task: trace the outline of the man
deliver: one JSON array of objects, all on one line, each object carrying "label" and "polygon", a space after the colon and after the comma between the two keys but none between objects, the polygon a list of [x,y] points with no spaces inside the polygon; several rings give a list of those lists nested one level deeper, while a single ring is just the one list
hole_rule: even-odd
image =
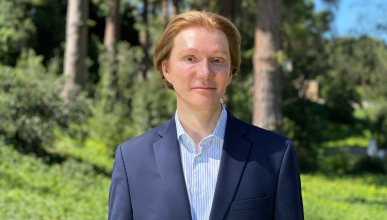
[{"label": "man", "polygon": [[237,73],[240,65],[240,35],[234,25],[223,17],[207,12],[190,12],[176,16],[170,22],[155,49],[154,62],[168,88],[176,91],[177,101],[177,110],[171,120],[133,139],[123,143],[117,148],[110,191],[108,219],[174,219],[179,220],[192,219],[199,220],[210,219],[214,220],[223,219],[235,220],[252,219],[303,219],[303,212],[298,163],[295,150],[291,141],[284,137],[238,120],[221,104],[221,99],[233,75]]}]

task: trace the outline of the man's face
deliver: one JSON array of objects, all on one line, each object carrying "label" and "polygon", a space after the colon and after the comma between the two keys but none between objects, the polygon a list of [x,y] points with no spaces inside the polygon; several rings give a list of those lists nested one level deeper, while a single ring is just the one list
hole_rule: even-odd
[{"label": "man's face", "polygon": [[215,107],[220,104],[221,97],[224,95],[227,85],[231,82],[232,76],[230,69],[231,62],[230,58],[228,41],[226,35],[221,31],[212,29],[208,30],[204,28],[191,28],[182,31],[176,36],[168,64],[164,62],[162,67],[164,76],[173,86],[177,96],[177,101],[193,110],[200,111],[207,110]]}]

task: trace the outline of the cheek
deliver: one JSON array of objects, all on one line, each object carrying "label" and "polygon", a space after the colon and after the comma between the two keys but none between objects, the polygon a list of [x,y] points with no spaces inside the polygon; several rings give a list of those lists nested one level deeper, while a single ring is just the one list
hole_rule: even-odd
[{"label": "cheek", "polygon": [[176,83],[186,84],[189,83],[194,78],[195,74],[194,68],[191,66],[189,66],[182,64],[181,65],[177,64],[175,69],[174,70],[174,77],[177,82]]},{"label": "cheek", "polygon": [[217,67],[217,72],[219,77],[218,78],[218,82],[222,84],[223,85],[227,86],[229,82],[231,77],[229,76],[231,75],[230,70],[228,67]]}]

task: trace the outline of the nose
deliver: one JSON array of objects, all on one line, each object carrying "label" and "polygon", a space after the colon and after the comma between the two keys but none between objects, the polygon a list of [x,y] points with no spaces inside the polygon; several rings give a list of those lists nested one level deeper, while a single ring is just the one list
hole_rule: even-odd
[{"label": "nose", "polygon": [[210,62],[209,63],[208,59],[204,59],[201,63],[197,72],[198,78],[202,81],[206,81],[211,80],[214,76],[214,74],[212,70],[211,71]]}]

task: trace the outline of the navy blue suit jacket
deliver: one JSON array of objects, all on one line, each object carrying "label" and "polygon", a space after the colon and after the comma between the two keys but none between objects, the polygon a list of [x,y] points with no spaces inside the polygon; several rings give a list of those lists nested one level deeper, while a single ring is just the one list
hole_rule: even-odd
[{"label": "navy blue suit jacket", "polygon": [[[234,220],[256,219],[267,220],[275,219],[298,220],[303,218],[303,210],[298,162],[294,146],[290,140],[284,137],[241,121],[236,118],[228,110],[228,115],[224,143],[215,193],[210,216],[210,220],[219,220],[223,219]],[[109,195],[109,212],[108,219],[115,220],[143,219],[148,220],[191,220],[190,206],[183,173],[174,118],[163,124],[135,138],[123,143],[117,148]]]}]

